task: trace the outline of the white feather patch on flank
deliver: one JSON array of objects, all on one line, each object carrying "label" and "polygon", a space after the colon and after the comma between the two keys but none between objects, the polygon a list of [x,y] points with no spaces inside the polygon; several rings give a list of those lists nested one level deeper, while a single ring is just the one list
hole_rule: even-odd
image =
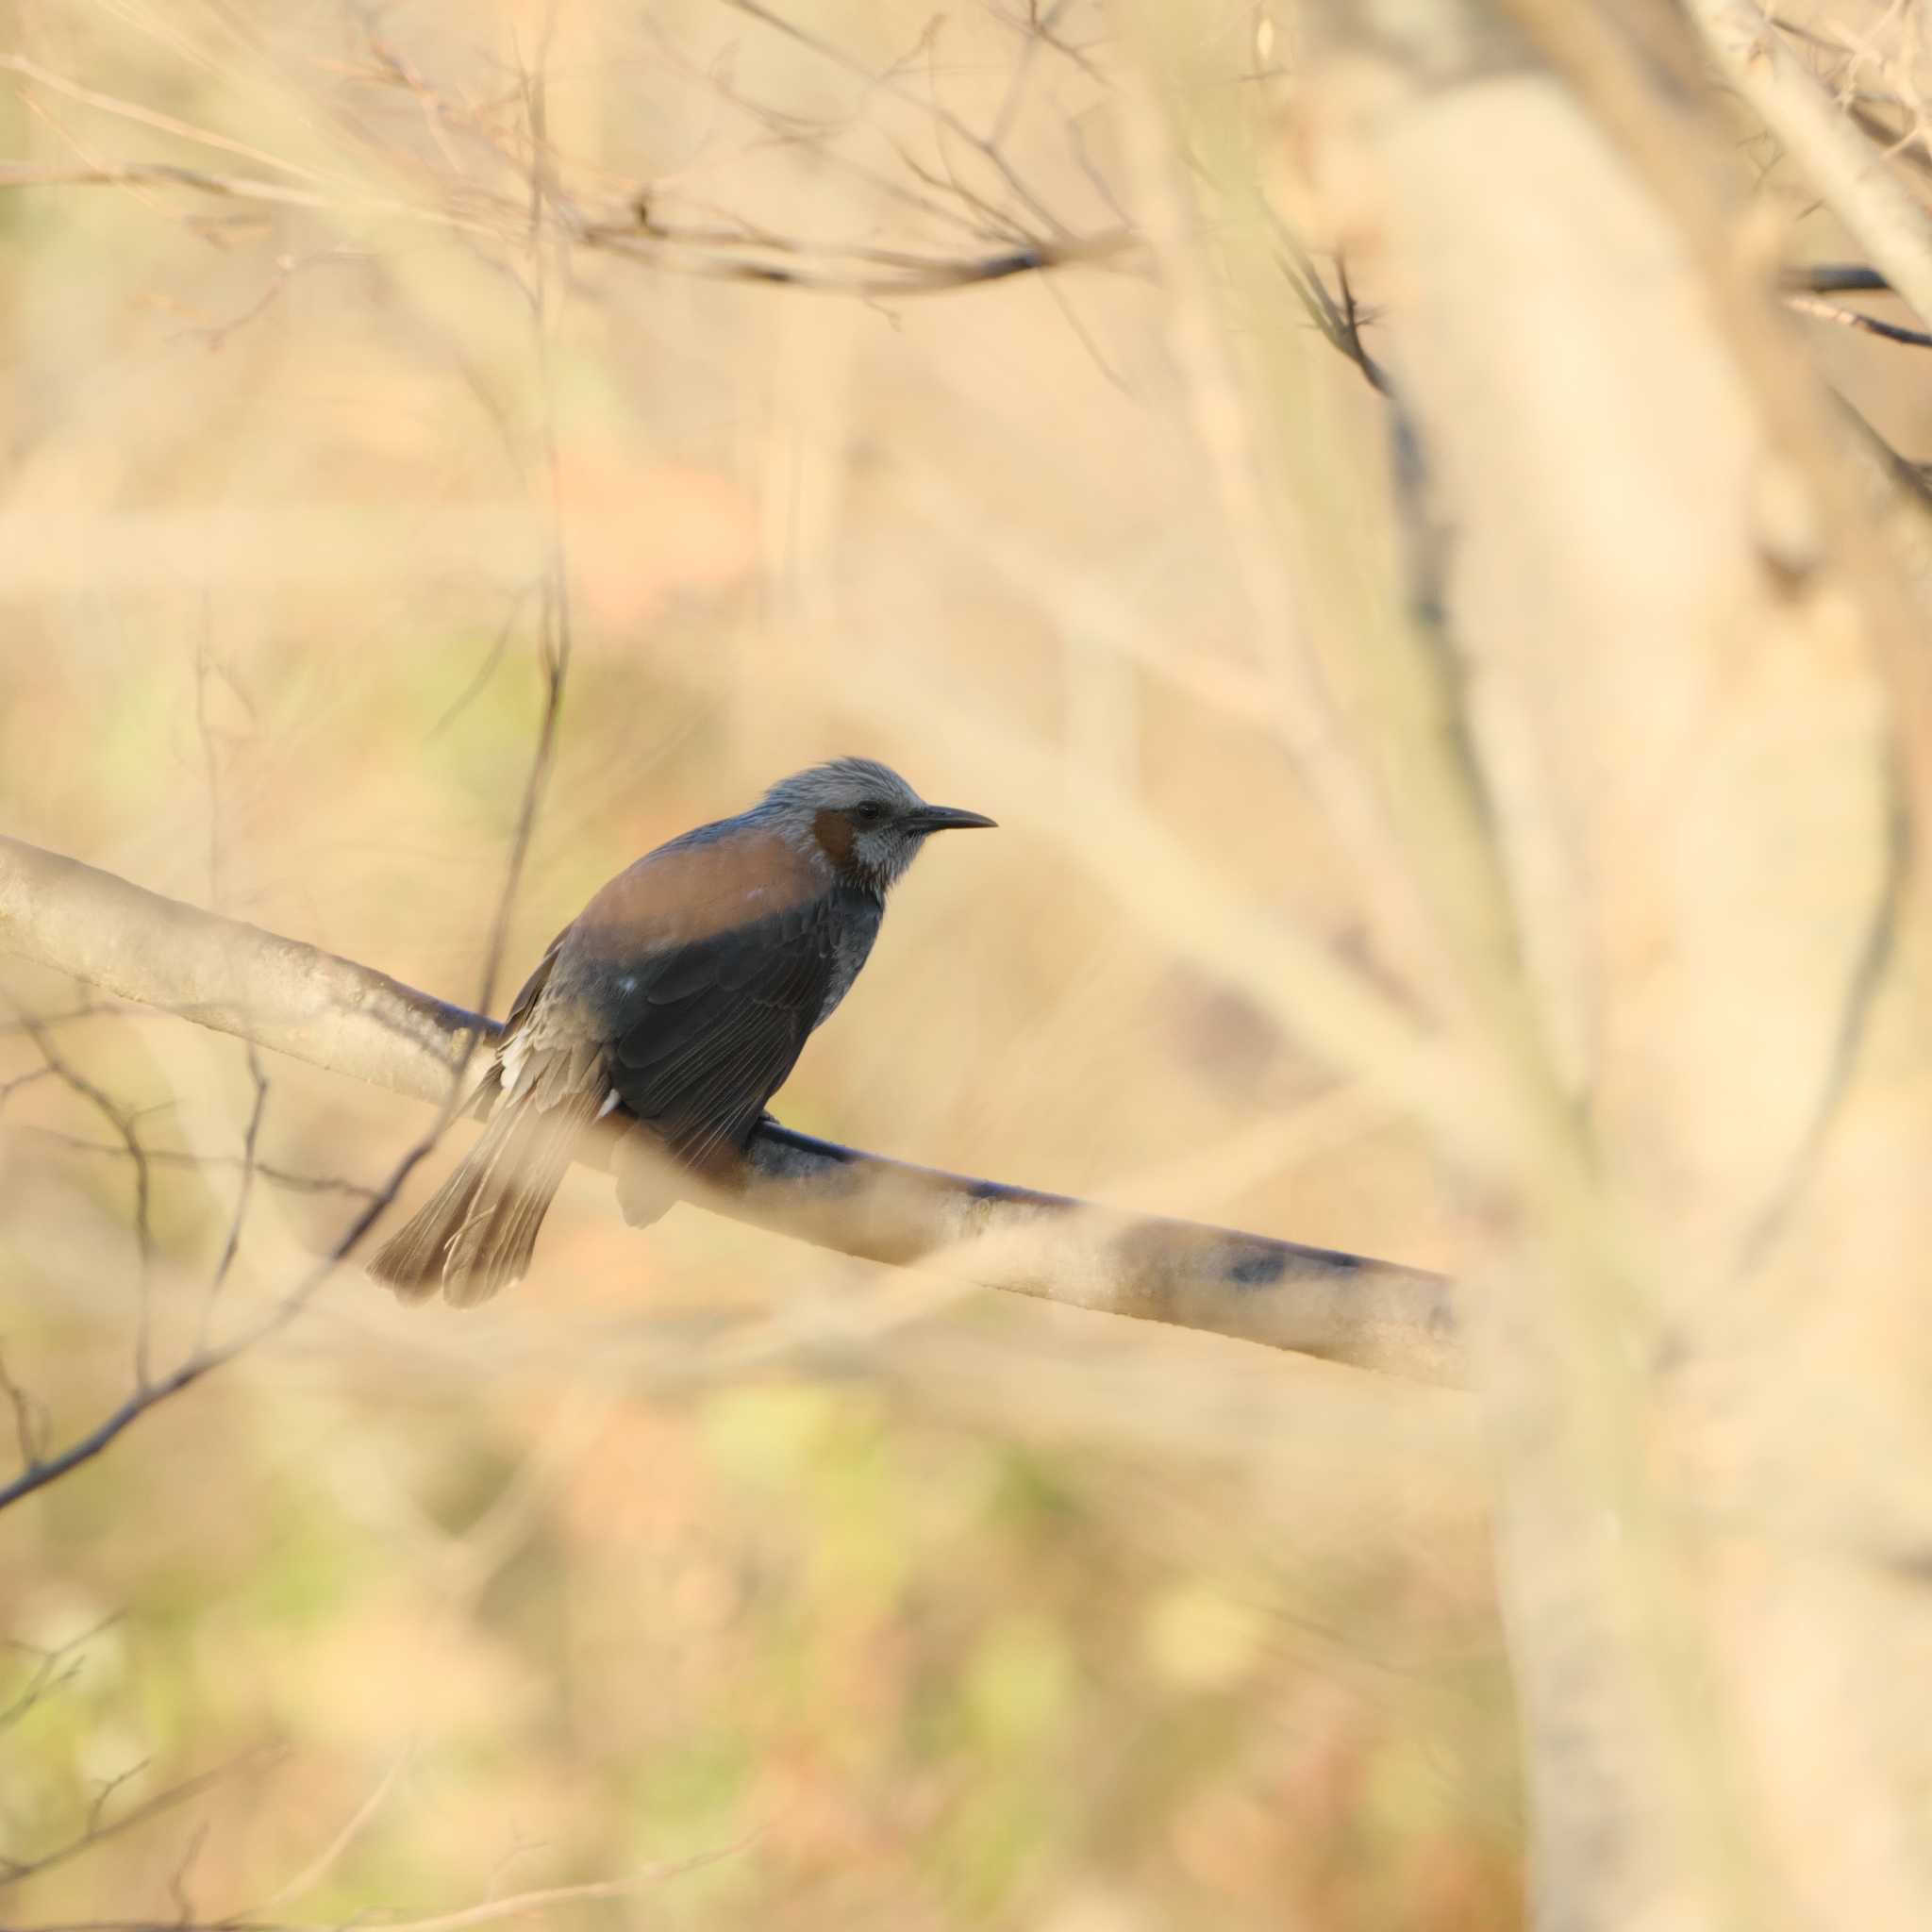
[{"label": "white feather patch on flank", "polygon": [[622,1104],[622,1097],[618,1091],[613,1088],[608,1091],[594,1119],[601,1120],[611,1112]]},{"label": "white feather patch on flank", "polygon": [[530,1050],[528,1039],[520,1033],[509,1041],[499,1056],[499,1064],[502,1071],[502,1088],[507,1092],[514,1089],[522,1074]]}]

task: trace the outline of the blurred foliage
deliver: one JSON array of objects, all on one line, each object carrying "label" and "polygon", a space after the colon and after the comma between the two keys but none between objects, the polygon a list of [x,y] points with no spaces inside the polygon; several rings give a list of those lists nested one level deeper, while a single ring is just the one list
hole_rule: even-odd
[{"label": "blurred foliage", "polygon": [[[1099,14],[1066,8],[1060,54],[996,10],[931,25],[918,7],[799,9],[910,102],[724,6],[77,6],[58,0],[14,15],[4,152],[54,169],[141,158],[293,184],[323,205],[221,199],[154,183],[24,188],[0,193],[0,414],[10,457],[0,532],[0,825],[472,1002],[541,705],[534,641],[554,533],[568,580],[571,652],[560,739],[494,1002],[610,871],[811,758],[862,748],[1006,829],[922,860],[859,988],[780,1098],[788,1122],[907,1157],[1446,1266],[1457,1235],[1418,1140],[1195,957],[1187,905],[1123,898],[1065,833],[1064,798],[1101,783],[1181,837],[1208,875],[1355,952],[1350,891],[1284,757],[1186,366],[1153,279],[1127,266],[890,301],[743,286],[460,224],[461,194],[526,195],[532,75],[572,192],[619,208],[642,185],[664,218],[943,252],[960,234],[878,184],[1000,186],[917,102],[937,94],[975,127],[1007,114],[1014,165],[1082,232],[1143,192]],[[208,1784],[0,1893],[0,1921],[404,1918],[720,1855],[621,1894],[541,1907],[558,1924],[1502,1929],[1518,1912],[1512,1734],[1459,1407],[1220,1343],[935,1291],[910,1308],[892,1276],[681,1212],[642,1239],[618,1226],[601,1176],[568,1181],[529,1283],[476,1317],[391,1307],[348,1269],[286,1339],[148,1418],[103,1460],[0,1518],[0,1852],[28,1861],[208,1774]],[[0,1332],[8,1370],[64,1442],[125,1391],[138,1292],[129,1164],[87,1100],[45,1076],[6,1091],[0,1141]],[[162,1017],[109,1013],[59,1025],[60,1052],[181,1163],[152,1170],[156,1359],[192,1341],[236,1205],[253,1088],[242,1048]],[[403,1104],[275,1063],[258,1154],[284,1172],[374,1186],[422,1122]],[[343,1224],[352,1197],[256,1180],[218,1316],[282,1291]],[[1339,360],[1317,378],[1374,451],[1376,403]],[[87,996],[8,964],[0,987],[47,1016]],[[5,1035],[0,1087],[40,1063]]]}]

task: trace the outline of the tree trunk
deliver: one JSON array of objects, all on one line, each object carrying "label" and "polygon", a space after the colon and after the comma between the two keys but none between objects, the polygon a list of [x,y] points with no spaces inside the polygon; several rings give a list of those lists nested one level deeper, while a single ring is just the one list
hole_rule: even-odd
[{"label": "tree trunk", "polygon": [[1775,230],[1753,212],[1689,40],[1659,14],[1633,25],[1577,1],[1381,6],[1314,0],[1293,130],[1325,222],[1386,319],[1378,336],[1421,442],[1434,524],[1448,530],[1447,650],[1460,728],[1435,755],[1473,759],[1517,930],[1525,1036],[1488,1042],[1547,1131],[1480,1201],[1492,1235],[1479,1349],[1500,1485],[1502,1589],[1522,1699],[1534,1820],[1535,1923],[1546,1928],[1932,1925],[1932,1406],[1922,1176],[1929,1167],[1923,891],[1908,861],[1924,788],[1923,619],[1888,525],[1901,515],[1774,306]]}]

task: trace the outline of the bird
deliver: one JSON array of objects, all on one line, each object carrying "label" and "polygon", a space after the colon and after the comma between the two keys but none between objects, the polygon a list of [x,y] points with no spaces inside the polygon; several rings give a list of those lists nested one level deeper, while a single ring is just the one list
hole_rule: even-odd
[{"label": "bird", "polygon": [[888,894],[935,831],[994,826],[980,813],[927,804],[895,771],[869,758],[841,757],[780,778],[750,808],[671,839],[610,879],[554,940],[512,1003],[485,1075],[464,1109],[488,1122],[475,1146],[433,1196],[371,1259],[368,1272],[408,1302],[441,1295],[458,1307],[480,1304],[527,1274],[541,1225],[583,1132],[614,1112],[662,1159],[618,1162],[620,1206],[633,1225],[655,1220],[675,1195],[661,1186],[665,1164],[715,1181],[733,1171],[811,1033],[839,1007],[874,945]]}]

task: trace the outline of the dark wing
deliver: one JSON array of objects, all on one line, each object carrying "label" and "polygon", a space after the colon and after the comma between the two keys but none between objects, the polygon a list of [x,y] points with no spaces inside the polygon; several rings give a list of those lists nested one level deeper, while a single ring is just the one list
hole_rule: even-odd
[{"label": "dark wing", "polygon": [[499,1044],[507,1043],[521,1028],[527,1020],[547,982],[560,949],[571,933],[572,925],[566,925],[549,943],[540,962],[516,994],[509,1008]]},{"label": "dark wing", "polygon": [[492,1064],[484,1075],[465,1110],[474,1119],[488,1119],[501,1088],[501,1058],[504,1050],[526,1024],[547,984],[558,956],[572,929],[568,925],[552,940],[539,963],[513,999],[503,1028],[494,1044]]},{"label": "dark wing", "polygon": [[769,1098],[788,1076],[823,1009],[838,959],[836,899],[812,899],[740,927],[665,950],[629,969],[636,982],[608,1018],[610,1028],[607,1063],[611,1083],[628,1109],[659,1135],[677,1158],[697,1166],[725,1148],[743,1148]]}]

